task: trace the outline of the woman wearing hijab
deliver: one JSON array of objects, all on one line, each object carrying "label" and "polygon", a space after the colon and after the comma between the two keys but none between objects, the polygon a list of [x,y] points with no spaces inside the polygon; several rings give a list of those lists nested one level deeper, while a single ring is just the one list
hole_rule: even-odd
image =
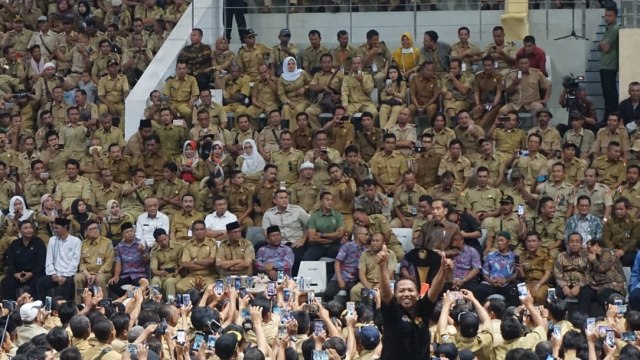
[{"label": "woman wearing hijab", "polygon": [[91,6],[88,1],[84,0],[82,0],[77,3],[76,9],[77,17],[81,27],[81,29],[85,29],[86,27],[86,22],[93,17]]},{"label": "woman wearing hijab", "polygon": [[418,70],[419,64],[420,50],[416,47],[413,46],[413,40],[411,34],[408,32],[404,32],[401,37],[401,47],[395,50],[392,55],[393,62],[396,64],[404,78],[408,79],[411,74]]},{"label": "woman wearing hijab", "polygon": [[197,142],[194,140],[187,140],[183,145],[183,151],[181,156],[176,158],[176,164],[178,167],[180,178],[189,184],[189,192],[192,194],[196,194],[199,189],[199,183],[206,174],[205,162],[200,158],[197,152]]},{"label": "woman wearing hijab", "polygon": [[75,199],[71,205],[71,214],[66,218],[71,221],[71,229],[70,233],[74,234],[81,239],[85,238],[84,237],[82,231],[85,223],[89,220],[99,221],[99,217],[94,213],[90,212],[87,203],[82,199]]},{"label": "woman wearing hijab", "polygon": [[209,157],[206,162],[207,171],[210,176],[217,175],[221,176],[226,179],[231,170],[235,168],[235,164],[230,156],[227,155],[224,149],[224,144],[220,141],[214,141],[212,146],[212,150]]},{"label": "woman wearing hijab", "polygon": [[122,235],[120,226],[126,222],[132,221],[131,220],[128,215],[123,213],[117,200],[112,199],[106,202],[106,212],[101,224],[101,234],[112,240],[114,248],[122,239]]},{"label": "woman wearing hijab", "polygon": [[253,139],[246,139],[243,143],[243,152],[237,159],[236,164],[243,174],[245,179],[245,187],[246,185],[252,192],[261,179],[266,163],[262,156],[259,154],[256,143]]},{"label": "woman wearing hijab", "polygon": [[2,239],[1,243],[8,246],[10,242],[18,236],[18,223],[21,221],[32,220],[35,214],[33,210],[26,208],[26,201],[20,196],[14,196],[10,199],[9,206],[9,212],[4,219],[2,229],[1,228]]},{"label": "woman wearing hijab", "polygon": [[282,75],[278,80],[278,94],[283,106],[283,119],[289,120],[289,130],[293,132],[296,128],[295,114],[306,111],[305,110],[311,103],[306,93],[309,83],[309,79],[305,71],[297,68],[297,63],[294,57],[287,57],[283,63]]},{"label": "woman wearing hijab", "polygon": [[59,217],[60,215],[58,211],[55,207],[55,202],[53,196],[50,194],[46,194],[41,197],[40,202],[40,208],[36,215],[36,220],[37,236],[47,245],[50,237],[53,236],[53,226],[55,219]]},{"label": "woman wearing hijab", "polygon": [[220,37],[216,39],[215,46],[212,55],[212,63],[214,72],[216,88],[220,89],[224,89],[224,82],[223,77],[228,73],[228,68],[234,60],[235,56],[233,52],[229,50],[229,45],[227,41],[224,37]]},{"label": "woman wearing hijab", "polygon": [[70,5],[68,0],[58,0],[57,3],[55,12],[51,13],[49,18],[51,23],[51,31],[56,33],[60,33],[64,30],[62,25],[66,22],[77,23],[76,19],[76,15]]}]

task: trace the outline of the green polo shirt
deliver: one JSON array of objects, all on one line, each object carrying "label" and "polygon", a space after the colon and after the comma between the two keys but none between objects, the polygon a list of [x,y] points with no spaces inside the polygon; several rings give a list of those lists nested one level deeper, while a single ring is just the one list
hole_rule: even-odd
[{"label": "green polo shirt", "polygon": [[600,69],[609,69],[618,70],[618,61],[619,53],[618,49],[619,43],[618,44],[619,34],[619,25],[616,23],[607,26],[602,38],[602,40],[611,46],[609,53],[601,52],[600,57]]},{"label": "green polo shirt", "polygon": [[331,209],[331,212],[328,214],[324,214],[322,210],[316,210],[310,217],[308,223],[308,229],[314,229],[320,233],[330,233],[335,232],[338,228],[343,227],[344,224],[342,214],[335,209]]}]

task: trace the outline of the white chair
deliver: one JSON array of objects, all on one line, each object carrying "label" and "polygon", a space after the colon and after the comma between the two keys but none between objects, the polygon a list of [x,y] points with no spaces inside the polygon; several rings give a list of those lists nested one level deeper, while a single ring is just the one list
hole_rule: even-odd
[{"label": "white chair", "polygon": [[324,292],[326,288],[327,283],[326,266],[327,263],[324,261],[301,261],[298,273],[298,277],[310,278],[312,279],[312,283],[307,285],[305,280],[305,285],[307,288],[307,290],[311,290],[317,293]]},{"label": "white chair", "polygon": [[415,247],[412,241],[412,237],[413,233],[412,229],[408,228],[392,228],[392,231],[396,236],[400,242],[405,252],[406,253],[410,251]]}]

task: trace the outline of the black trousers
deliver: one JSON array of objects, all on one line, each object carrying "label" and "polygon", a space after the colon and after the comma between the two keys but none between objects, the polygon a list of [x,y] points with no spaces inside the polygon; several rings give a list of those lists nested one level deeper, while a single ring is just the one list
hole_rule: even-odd
[{"label": "black trousers", "polygon": [[511,282],[501,287],[494,286],[483,282],[476,286],[474,290],[474,294],[480,303],[484,303],[487,297],[491,295],[497,294],[502,296],[505,298],[505,302],[507,306],[518,306],[520,303],[518,297],[517,288],[515,283]]},{"label": "black trousers", "polygon": [[233,22],[234,15],[238,29],[239,37],[242,41],[242,36],[246,27],[246,22],[244,14],[245,14],[247,9],[246,0],[225,0],[224,7],[225,5],[224,14],[225,34],[226,40],[230,42]]},{"label": "black trousers", "polygon": [[[337,281],[338,280],[332,280],[328,282],[328,283],[324,293],[324,300],[327,302],[332,301],[337,294],[341,290]],[[357,281],[348,281],[350,282],[345,282],[345,286],[344,290],[346,291],[346,298],[348,298],[351,288],[357,284]]]},{"label": "black trousers", "polygon": [[141,278],[133,279],[130,277],[121,277],[116,284],[112,285],[109,285],[109,291],[115,294],[119,297],[123,296],[125,293],[125,289],[124,291],[121,287],[124,285],[130,285],[139,286],[139,282]]},{"label": "black trousers", "polygon": [[36,286],[36,299],[44,301],[50,289],[54,289],[63,297],[68,301],[73,301],[75,298],[75,285],[73,276],[66,277],[65,282],[61,285],[58,284],[58,282],[54,282],[51,275],[47,275],[42,277],[37,281]]},{"label": "black trousers", "polygon": [[605,123],[608,116],[610,114],[617,111],[618,107],[617,70],[613,69],[600,69],[600,75],[602,92],[604,100],[605,111],[604,118]]},{"label": "black trousers", "polygon": [[323,257],[335,258],[339,251],[341,244],[338,242],[334,243],[328,244],[311,244],[307,246],[302,257],[301,261],[316,261]]},{"label": "black trousers", "polygon": [[635,251],[630,251],[623,254],[623,255],[620,259],[621,262],[624,267],[633,267],[636,255],[637,255],[637,251],[633,250]]},{"label": "black trousers", "polygon": [[[591,310],[591,306],[592,302],[596,296],[596,293],[589,285],[581,287],[579,294],[576,298],[579,302],[579,311],[584,314],[590,314]],[[556,294],[558,298],[562,299],[566,298],[561,287],[556,287]]]},{"label": "black trousers", "polygon": [[26,286],[30,286],[30,292],[33,296],[37,290],[37,283],[40,277],[34,277],[29,281],[23,283],[19,281],[12,275],[7,274],[0,283],[1,294],[3,299],[12,300],[16,301],[18,296],[17,292],[21,287]]}]

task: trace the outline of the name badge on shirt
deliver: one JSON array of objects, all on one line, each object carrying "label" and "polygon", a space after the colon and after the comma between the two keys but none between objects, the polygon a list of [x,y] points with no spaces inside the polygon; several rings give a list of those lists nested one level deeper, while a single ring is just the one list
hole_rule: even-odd
[{"label": "name badge on shirt", "polygon": [[99,258],[96,258],[96,265],[102,265],[103,263],[103,259],[101,257],[97,257]]},{"label": "name badge on shirt", "polygon": [[374,72],[375,74],[378,70],[377,65],[374,61],[371,66],[373,74]]},{"label": "name badge on shirt", "polygon": [[188,237],[192,237],[193,236],[192,229],[188,229],[187,234]]}]

